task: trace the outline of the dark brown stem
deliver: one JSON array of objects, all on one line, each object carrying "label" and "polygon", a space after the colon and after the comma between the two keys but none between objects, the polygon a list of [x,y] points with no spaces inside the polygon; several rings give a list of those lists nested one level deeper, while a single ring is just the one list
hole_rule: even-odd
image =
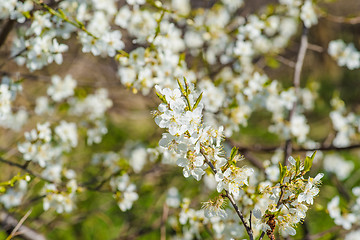
[{"label": "dark brown stem", "polygon": [[9,34],[15,23],[15,20],[13,20],[9,19],[5,24],[5,25],[0,33],[0,47],[4,44]]},{"label": "dark brown stem", "polygon": [[[253,233],[252,229],[248,223],[246,221],[242,213],[239,209],[235,201],[230,193],[226,190],[225,191],[225,195],[229,200],[236,212],[243,224],[249,236],[250,240],[253,240]],[[205,159],[205,161],[215,174],[218,172],[212,163],[207,157],[203,149],[201,147],[200,152],[204,157]]]},{"label": "dark brown stem", "polygon": [[38,178],[42,180],[50,183],[54,183],[53,181],[46,179],[42,177],[36,173],[35,173],[32,171],[28,169],[27,170],[27,165],[23,165],[13,162],[6,160],[0,157],[0,162],[2,162],[8,164],[8,165],[16,167],[28,173],[33,176]]},{"label": "dark brown stem", "polygon": [[260,236],[259,240],[262,240],[265,235],[265,232],[263,231]]}]

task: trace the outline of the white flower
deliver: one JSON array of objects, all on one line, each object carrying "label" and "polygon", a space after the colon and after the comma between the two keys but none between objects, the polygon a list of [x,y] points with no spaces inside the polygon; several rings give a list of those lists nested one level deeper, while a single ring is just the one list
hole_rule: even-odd
[{"label": "white flower", "polygon": [[313,198],[319,193],[319,189],[317,187],[310,183],[307,183],[305,187],[305,188],[304,192],[300,193],[298,197],[299,204],[300,202],[306,201],[307,204],[313,204]]},{"label": "white flower", "polygon": [[360,67],[360,52],[358,52],[355,48],[353,44],[350,44],[346,45],[343,40],[339,39],[338,40],[334,40],[330,42],[328,48],[328,52],[331,57],[336,60],[339,66],[345,66],[350,69],[350,70],[355,69]]},{"label": "white flower", "polygon": [[138,200],[138,194],[134,191],[136,190],[136,186],[134,184],[130,183],[129,177],[126,173],[124,175],[113,178],[111,178],[110,183],[111,188],[112,187],[113,191],[117,191],[117,193],[113,196],[116,198],[119,208],[123,211],[129,210],[132,206],[134,201]]},{"label": "white flower", "polygon": [[296,114],[292,117],[290,124],[290,130],[292,134],[296,137],[299,143],[303,143],[306,139],[306,137],[310,130],[310,127],[307,125],[305,116],[304,115]]},{"label": "white flower", "polygon": [[135,173],[139,173],[143,168],[146,163],[147,156],[147,152],[145,148],[141,147],[139,147],[130,152],[131,155],[129,161],[129,162]]},{"label": "white flower", "polygon": [[354,166],[353,162],[349,161],[347,161],[339,155],[337,154],[329,154],[325,156],[324,161],[324,168],[326,171],[334,173],[339,179],[340,180],[345,180],[353,170]]},{"label": "white flower", "polygon": [[171,207],[176,208],[180,206],[180,198],[178,190],[176,187],[171,187],[169,190],[168,188],[166,200],[166,204]]},{"label": "white flower", "polygon": [[279,180],[280,171],[278,166],[277,165],[273,165],[271,166],[266,168],[265,171],[266,174],[269,180],[272,180],[270,181],[275,182]]},{"label": "white flower", "polygon": [[38,123],[37,126],[38,134],[38,138],[44,140],[46,142],[50,142],[51,138],[51,134],[50,123],[48,122],[46,122],[43,124]]},{"label": "white flower", "polygon": [[345,240],[356,240],[360,239],[360,230],[354,230],[356,231],[352,231],[348,233],[347,233],[344,239]]},{"label": "white flower", "polygon": [[121,40],[121,38],[122,36],[120,31],[114,31],[112,32],[106,32],[101,38],[101,40],[105,42],[105,50],[110,57],[114,57],[116,53],[116,51],[120,50],[124,48],[124,44]]},{"label": "white flower", "polygon": [[76,86],[76,81],[69,75],[67,75],[62,81],[59,76],[55,75],[53,75],[51,81],[52,79],[52,85],[48,88],[47,93],[53,100],[57,102],[69,97],[73,95],[74,93],[74,89]]},{"label": "white flower", "polygon": [[301,12],[300,17],[306,27],[309,28],[314,25],[318,23],[317,17],[315,12],[313,4],[311,0],[306,0],[304,4],[301,8]]},{"label": "white flower", "polygon": [[55,128],[55,132],[62,142],[67,145],[67,144],[72,147],[76,147],[78,143],[77,127],[75,123],[69,123],[63,120],[62,120],[59,125]]},{"label": "white flower", "polygon": [[4,119],[11,111],[11,93],[9,89],[9,86],[5,84],[1,84],[0,87],[0,120]]}]

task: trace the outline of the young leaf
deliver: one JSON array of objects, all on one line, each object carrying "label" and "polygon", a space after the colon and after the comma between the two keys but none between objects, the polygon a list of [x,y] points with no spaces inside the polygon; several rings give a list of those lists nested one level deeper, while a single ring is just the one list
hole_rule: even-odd
[{"label": "young leaf", "polygon": [[280,177],[280,183],[283,184],[283,181],[286,174],[287,169],[286,165],[285,167],[279,162]]},{"label": "young leaf", "polygon": [[238,149],[235,147],[233,147],[231,151],[230,157],[230,161],[232,161],[237,154],[238,153]]},{"label": "young leaf", "polygon": [[166,98],[162,95],[160,93],[156,92],[156,94],[163,103],[167,104]]},{"label": "young leaf", "polygon": [[197,99],[193,107],[194,110],[199,104],[202,98],[203,93],[201,93]]},{"label": "young leaf", "polygon": [[295,175],[297,176],[300,170],[300,166],[301,162],[299,157],[297,158],[296,159],[296,174]]},{"label": "young leaf", "polygon": [[186,92],[181,83],[179,79],[177,79],[177,82],[181,91],[184,96],[186,96]]}]

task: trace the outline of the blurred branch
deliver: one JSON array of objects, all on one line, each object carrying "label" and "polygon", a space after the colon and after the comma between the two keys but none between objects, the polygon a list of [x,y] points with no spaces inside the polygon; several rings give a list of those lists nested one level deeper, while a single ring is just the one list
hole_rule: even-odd
[{"label": "blurred branch", "polygon": [[[234,199],[230,193],[226,190],[223,191],[225,191],[225,195],[229,200],[236,212],[244,226],[246,230],[250,240],[253,240],[253,231],[247,222],[246,222],[244,217],[242,213],[239,209]],[[210,167],[214,174],[218,173],[214,166],[211,162],[207,157],[201,146],[200,148],[200,152],[201,154],[205,159],[206,164]]]},{"label": "blurred branch", "polygon": [[[296,99],[291,110],[289,114],[288,119],[289,124],[291,124],[291,121],[295,113],[298,100],[298,94],[300,86],[300,78],[303,65],[307,48],[308,46],[308,39],[307,35],[308,33],[308,29],[304,26],[299,50],[295,67],[293,83],[295,89],[295,93]],[[292,151],[292,144],[291,137],[288,137],[290,138],[286,140],[284,150],[284,165],[287,165],[287,160],[290,155],[291,155]]]},{"label": "blurred branch", "polygon": [[[43,235],[28,227],[21,224],[24,222],[27,216],[26,215],[19,221],[12,216],[8,213],[4,211],[0,211],[0,221],[1,227],[5,230],[11,230],[11,228],[14,233],[16,232],[15,230],[17,226],[18,228],[17,236],[18,234],[20,238],[21,237],[26,240],[46,240],[46,239]],[[26,213],[28,214],[29,213],[30,215],[30,212]],[[12,235],[10,234],[9,238]]]},{"label": "blurred branch", "polygon": [[[323,146],[311,148],[297,147],[292,147],[292,151],[294,152],[298,152],[317,151],[329,151],[336,150],[338,151],[343,150],[347,150],[360,148],[360,144],[355,144],[350,146],[342,147],[337,147],[332,145],[328,146],[323,145]],[[250,147],[248,147],[242,146],[236,143],[231,144],[239,149],[239,151],[246,152],[273,152],[280,148],[282,146],[261,146],[257,145]]]},{"label": "blurred branch", "polygon": [[161,236],[161,240],[166,240],[166,223],[168,216],[169,208],[165,202],[163,205],[163,212],[161,220],[160,229]]},{"label": "blurred branch", "polygon": [[18,234],[17,232],[31,213],[32,211],[32,209],[31,209],[23,216],[15,227],[10,234],[6,239],[6,240],[10,240],[17,235],[18,235],[22,234],[19,232]]},{"label": "blurred branch", "polygon": [[0,162],[2,162],[8,165],[16,167],[28,173],[33,176],[38,178],[42,180],[50,183],[54,183],[53,181],[46,179],[42,177],[36,173],[35,173],[32,171],[28,169],[27,170],[28,163],[26,163],[23,165],[10,161],[4,159],[0,157]]},{"label": "blurred branch", "polygon": [[278,55],[276,58],[278,61],[291,68],[294,68],[296,64],[296,63],[286,58],[281,56],[282,55]]},{"label": "blurred branch", "polygon": [[15,23],[15,20],[8,19],[8,20],[5,24],[5,25],[2,29],[0,33],[0,47],[4,44],[9,34]]},{"label": "blurred branch", "polygon": [[304,239],[305,240],[316,240],[320,238],[329,233],[336,232],[337,232],[342,229],[341,226],[335,226],[331,228],[319,233],[312,235],[311,235]]},{"label": "blurred branch", "polygon": [[352,24],[360,24],[360,17],[347,17],[335,16],[328,13],[326,13],[325,16],[327,19],[333,22],[339,23]]},{"label": "blurred branch", "polygon": [[310,50],[321,53],[322,52],[324,51],[324,48],[321,46],[314,44],[308,43],[307,49],[308,48]]},{"label": "blurred branch", "polygon": [[339,181],[339,180],[335,174],[332,174],[331,177],[331,179],[333,183],[336,187],[341,196],[343,196],[346,200],[348,203],[351,199],[351,197],[347,190],[343,185],[341,181]]}]

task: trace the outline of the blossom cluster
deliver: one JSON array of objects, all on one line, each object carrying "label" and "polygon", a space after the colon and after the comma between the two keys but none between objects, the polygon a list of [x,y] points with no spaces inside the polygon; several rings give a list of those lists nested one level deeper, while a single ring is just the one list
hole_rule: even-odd
[{"label": "blossom cluster", "polygon": [[360,52],[355,48],[353,44],[346,44],[343,40],[339,39],[338,40],[334,40],[329,43],[328,50],[329,55],[335,60],[336,60],[338,65],[341,66],[345,66],[349,69],[351,70],[356,69],[360,67]]},{"label": "blossom cluster", "polygon": [[336,225],[338,225],[347,230],[353,230],[346,233],[345,239],[350,240],[358,238],[360,235],[360,231],[353,228],[358,226],[360,209],[360,187],[356,186],[357,187],[352,188],[352,192],[355,197],[355,200],[353,204],[351,204],[350,209],[342,209],[340,205],[340,196],[333,197],[327,205],[327,209],[330,216],[334,221]]},{"label": "blossom cluster", "polygon": [[[261,191],[264,196],[261,200],[256,203],[254,209],[254,215],[258,220],[257,227],[264,231],[269,235],[273,234],[275,225],[279,226],[280,233],[284,236],[295,235],[296,231],[294,227],[306,217],[306,213],[310,205],[313,205],[314,201],[313,199],[319,194],[320,179],[325,175],[319,172],[314,178],[310,177],[307,179],[304,178],[305,173],[309,171],[314,157],[315,152],[311,157],[307,157],[303,163],[298,157],[295,161],[294,157],[289,157],[290,166],[282,166],[279,162],[280,170],[280,182],[274,186],[265,185]],[[275,220],[275,224],[271,223]]]},{"label": "blossom cluster", "polygon": [[186,177],[192,176],[199,181],[205,173],[205,170],[210,166],[216,174],[215,178],[218,183],[217,191],[221,192],[225,189],[235,196],[238,196],[240,187],[248,184],[247,179],[252,174],[252,169],[245,167],[238,168],[235,164],[241,158],[233,156],[229,161],[225,158],[221,144],[223,127],[220,127],[217,131],[210,126],[207,126],[202,123],[202,115],[203,105],[201,102],[201,93],[197,98],[194,87],[185,80],[185,88],[179,80],[179,88],[172,90],[168,88],[161,89],[157,87],[158,95],[163,102],[159,106],[158,110],[155,114],[155,121],[159,127],[167,129],[168,133],[164,133],[159,143],[159,145],[178,154],[177,165],[183,168],[183,175]]}]

